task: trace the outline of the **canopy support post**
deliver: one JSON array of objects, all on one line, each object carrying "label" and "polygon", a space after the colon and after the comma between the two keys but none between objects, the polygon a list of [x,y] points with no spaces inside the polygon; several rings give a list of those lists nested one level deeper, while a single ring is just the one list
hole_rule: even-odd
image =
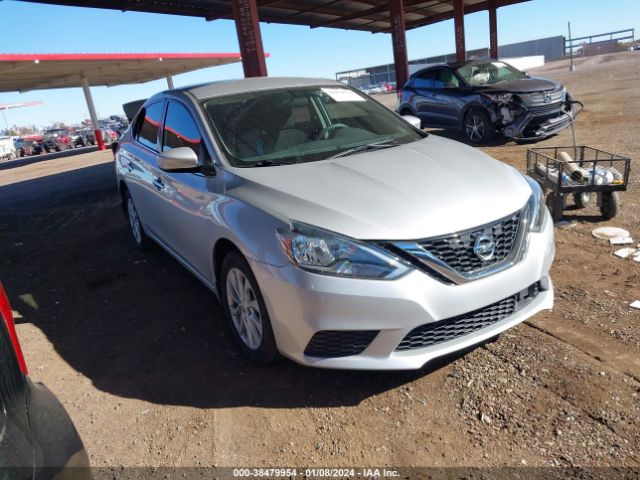
[{"label": "canopy support post", "polygon": [[239,45],[241,53],[244,73],[245,77],[252,77],[267,76],[267,71],[263,46],[259,23],[258,11],[256,0],[233,0],[232,5]]},{"label": "canopy support post", "polygon": [[456,61],[464,61],[466,57],[465,35],[464,28],[464,0],[453,0],[454,12],[455,37],[456,49]]},{"label": "canopy support post", "polygon": [[403,0],[390,0],[389,5],[391,32],[395,67],[396,87],[397,92],[401,92],[400,91],[408,79],[408,58],[406,42],[405,21]]},{"label": "canopy support post", "polygon": [[494,59],[498,59],[499,52],[498,51],[498,45],[497,22],[497,15],[496,0],[489,0],[489,21],[490,43],[490,57]]},{"label": "canopy support post", "polygon": [[90,87],[87,78],[83,77],[82,80],[82,86],[87,104],[91,120],[99,150],[105,150],[105,146],[94,105],[90,90]]},{"label": "canopy support post", "polygon": [[176,87],[174,87],[173,79],[172,75],[168,74],[166,76],[167,86],[168,84],[168,89],[172,90]]}]

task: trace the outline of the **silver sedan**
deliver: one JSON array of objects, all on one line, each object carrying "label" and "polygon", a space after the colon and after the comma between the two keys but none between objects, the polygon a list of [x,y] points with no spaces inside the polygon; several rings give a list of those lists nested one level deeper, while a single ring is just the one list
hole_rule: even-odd
[{"label": "silver sedan", "polygon": [[553,304],[553,286],[548,272],[554,257],[553,227],[539,185],[515,170],[471,147],[419,131],[413,118],[403,118],[358,91],[335,81],[293,78],[258,78],[215,83],[161,92],[145,102],[114,149],[118,185],[136,245],[143,248],[152,241],[162,246],[216,294],[226,311],[231,332],[241,350],[254,361],[268,364],[282,355],[303,364],[318,367],[360,369],[416,369],[436,357],[483,342]]}]

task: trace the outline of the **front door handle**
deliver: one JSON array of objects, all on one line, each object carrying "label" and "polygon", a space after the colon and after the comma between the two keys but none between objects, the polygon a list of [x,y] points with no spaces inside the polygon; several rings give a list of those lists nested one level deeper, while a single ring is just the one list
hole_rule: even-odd
[{"label": "front door handle", "polygon": [[164,183],[162,181],[159,177],[154,177],[152,182],[158,191],[163,190],[165,187]]}]

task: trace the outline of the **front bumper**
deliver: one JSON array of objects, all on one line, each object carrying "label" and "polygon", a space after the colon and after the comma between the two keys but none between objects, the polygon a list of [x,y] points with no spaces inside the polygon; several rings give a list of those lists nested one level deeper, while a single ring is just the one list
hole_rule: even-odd
[{"label": "front bumper", "polygon": [[[553,308],[553,286],[549,278],[549,270],[555,254],[552,221],[547,214],[542,232],[530,234],[528,249],[520,262],[508,269],[481,279],[461,285],[447,285],[418,270],[413,271],[399,279],[390,281],[349,279],[312,274],[290,265],[278,267],[251,260],[251,265],[262,291],[270,317],[278,348],[283,355],[301,364],[315,367],[370,370],[389,370],[418,369],[432,359],[478,344],[523,321],[542,310]],[[415,328],[424,324],[454,317],[483,308],[524,290],[541,279],[548,287],[529,303],[514,313],[484,328],[431,346],[402,351],[395,350],[405,336]],[[373,340],[360,354],[328,358],[305,355],[305,350],[314,334],[320,331],[378,331]]]},{"label": "front bumper", "polygon": [[520,122],[517,121],[505,128],[503,132],[504,136],[516,140],[532,140],[543,139],[558,133],[571,125],[573,117],[572,113],[563,113],[562,115],[548,119],[533,128],[530,127],[530,124],[535,122],[535,118],[526,115]]}]

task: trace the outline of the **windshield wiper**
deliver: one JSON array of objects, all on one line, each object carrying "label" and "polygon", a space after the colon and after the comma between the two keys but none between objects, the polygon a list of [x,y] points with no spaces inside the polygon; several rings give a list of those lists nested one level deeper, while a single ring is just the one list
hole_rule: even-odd
[{"label": "windshield wiper", "polygon": [[387,141],[375,142],[366,144],[362,144],[329,157],[329,159],[333,159],[342,157],[358,153],[369,150],[374,150],[394,147],[400,145],[397,141],[393,140],[391,141]]},{"label": "windshield wiper", "polygon": [[250,164],[245,167],[262,167],[279,166],[284,164],[282,163],[277,161],[271,160],[260,160],[258,161]]}]

